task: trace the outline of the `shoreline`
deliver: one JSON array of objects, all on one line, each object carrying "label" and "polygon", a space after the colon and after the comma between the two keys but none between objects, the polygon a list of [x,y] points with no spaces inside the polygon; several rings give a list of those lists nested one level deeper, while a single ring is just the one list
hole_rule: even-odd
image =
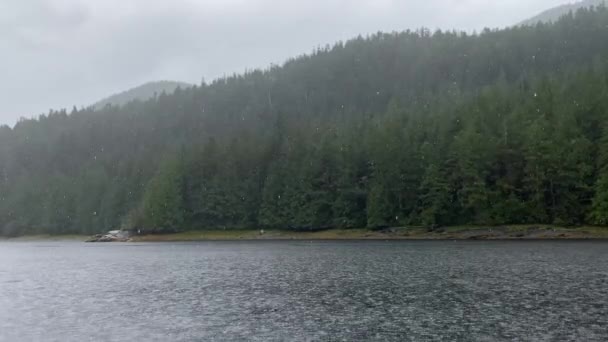
[{"label": "shoreline", "polygon": [[[335,229],[307,232],[300,232],[285,230],[265,230],[263,235],[259,229],[225,230],[210,230],[186,231],[178,233],[139,235],[130,237],[127,242],[185,242],[208,241],[256,241],[289,240],[326,240],[331,241],[350,240],[371,241],[394,240],[444,240],[493,241],[506,240],[510,241],[535,240],[608,240],[608,227],[580,227],[568,228],[543,225],[523,225],[521,226],[475,227],[460,226],[436,228],[432,230],[419,227],[411,227],[389,228],[380,230],[360,229]],[[0,241],[18,242],[39,241],[87,241],[91,236],[70,234],[72,235],[33,235],[17,237],[0,237]]]},{"label": "shoreline", "polygon": [[498,240],[597,240],[608,239],[608,227],[590,227],[562,228],[550,226],[502,226],[489,228],[481,227],[450,227],[440,228],[430,231],[425,228],[392,228],[380,230],[358,229],[334,229],[312,232],[298,232],[282,230],[266,230],[263,234],[258,230],[221,230],[189,231],[178,233],[135,236],[131,238],[131,242],[177,242],[200,241],[240,241],[297,240],[360,240],[364,241],[393,240]]},{"label": "shoreline", "polygon": [[88,235],[68,234],[61,235],[39,234],[33,235],[28,235],[13,237],[6,237],[0,236],[0,242],[25,242],[48,241],[70,241],[75,242],[84,241],[89,237]]}]

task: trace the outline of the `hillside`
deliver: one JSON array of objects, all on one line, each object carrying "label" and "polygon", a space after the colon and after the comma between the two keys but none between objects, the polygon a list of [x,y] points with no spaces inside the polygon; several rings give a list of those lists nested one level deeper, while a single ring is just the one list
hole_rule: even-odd
[{"label": "hillside", "polygon": [[298,230],[360,227],[530,224],[608,224],[608,132],[604,128],[608,115],[608,9],[602,8],[565,17],[553,24],[484,31],[478,34],[421,30],[361,37],[304,55],[265,70],[257,70],[117,107],[54,112],[38,119],[20,121],[14,128],[0,127],[0,231],[5,235],[53,233],[93,233],[119,227],[161,232],[211,228],[222,229],[259,227]]},{"label": "hillside", "polygon": [[98,110],[110,104],[113,105],[121,106],[135,100],[145,101],[163,93],[171,94],[179,87],[184,89],[192,87],[192,85],[184,82],[164,81],[159,81],[155,82],[150,82],[123,92],[108,97],[94,104],[93,107]]},{"label": "hillside", "polygon": [[580,9],[588,9],[592,7],[596,7],[606,4],[606,0],[585,0],[581,1],[578,1],[574,3],[565,4],[545,11],[534,17],[524,21],[517,25],[534,25],[538,23],[548,23],[557,21],[561,17],[570,13],[575,13]]}]

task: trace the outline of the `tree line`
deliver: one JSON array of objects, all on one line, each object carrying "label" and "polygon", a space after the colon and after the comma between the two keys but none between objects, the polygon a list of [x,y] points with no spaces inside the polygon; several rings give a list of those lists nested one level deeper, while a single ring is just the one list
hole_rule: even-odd
[{"label": "tree line", "polygon": [[421,225],[582,224],[608,225],[608,9],[601,7],[571,13],[555,23],[486,31],[476,34],[425,30],[375,34],[328,46],[264,70],[255,70],[124,105],[53,111],[36,119],[22,120],[14,127],[0,127],[0,232],[5,235],[44,233],[92,233],[119,228],[166,232],[190,229],[263,227],[300,230]]}]

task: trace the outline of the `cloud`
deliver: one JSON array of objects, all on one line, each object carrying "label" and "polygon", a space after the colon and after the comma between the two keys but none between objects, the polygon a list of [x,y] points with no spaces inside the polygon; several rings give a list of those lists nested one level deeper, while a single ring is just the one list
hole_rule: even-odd
[{"label": "cloud", "polygon": [[497,27],[510,25],[558,3],[562,0],[539,0],[531,4],[529,0],[490,2],[483,0],[289,0],[130,0],[29,0],[0,2],[0,94],[0,123],[14,123],[19,116],[31,116],[56,108],[86,105],[106,96],[150,80],[167,79],[199,83],[202,77],[208,80],[227,74],[281,62],[290,57],[311,51],[315,47],[369,33],[421,27],[474,30],[488,26]]}]

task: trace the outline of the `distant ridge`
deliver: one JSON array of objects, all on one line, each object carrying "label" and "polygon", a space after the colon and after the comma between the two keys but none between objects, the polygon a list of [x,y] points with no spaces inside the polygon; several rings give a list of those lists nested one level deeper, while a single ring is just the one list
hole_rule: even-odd
[{"label": "distant ridge", "polygon": [[577,2],[566,4],[556,7],[550,9],[543,12],[536,16],[526,20],[518,24],[518,26],[523,25],[535,25],[538,23],[544,23],[555,22],[561,17],[571,12],[575,12],[579,9],[584,8],[596,7],[602,5],[606,5],[608,2],[605,0],[586,0]]},{"label": "distant ridge", "polygon": [[96,109],[100,109],[110,104],[120,106],[124,105],[134,100],[139,100],[144,101],[164,92],[171,95],[178,87],[183,88],[189,88],[194,85],[182,82],[168,81],[157,81],[155,82],[150,82],[117,94],[108,97],[92,105]]}]

